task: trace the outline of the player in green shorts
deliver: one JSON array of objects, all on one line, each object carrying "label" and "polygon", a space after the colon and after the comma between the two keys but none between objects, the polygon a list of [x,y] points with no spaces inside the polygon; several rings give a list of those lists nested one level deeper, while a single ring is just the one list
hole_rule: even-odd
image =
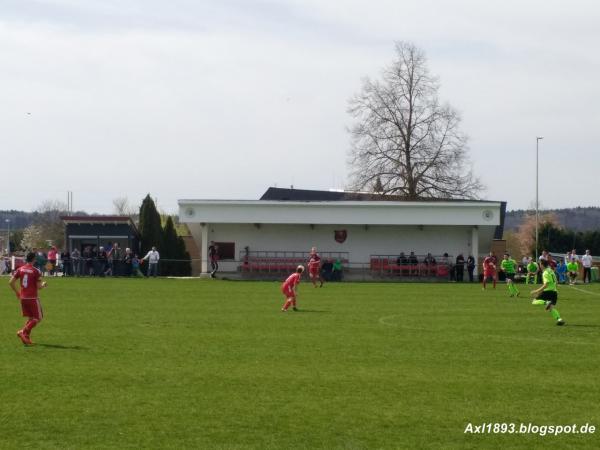
[{"label": "player in green shorts", "polygon": [[520,293],[516,287],[514,280],[516,272],[517,264],[515,260],[511,258],[509,254],[505,253],[502,261],[500,266],[500,270],[504,272],[509,293],[511,297],[520,295]]},{"label": "player in green shorts", "polygon": [[539,269],[537,263],[530,257],[529,256],[529,261],[526,267],[527,272],[526,279],[526,284],[536,284],[538,271]]},{"label": "player in green shorts", "polygon": [[535,298],[531,303],[535,305],[545,305],[545,309],[550,312],[552,316],[556,321],[556,325],[561,326],[566,324],[561,317],[559,312],[556,308],[556,304],[558,299],[557,284],[557,280],[556,275],[553,270],[549,267],[549,262],[546,260],[540,260],[540,263],[543,269],[542,275],[543,285],[538,289],[531,291],[531,293]]}]

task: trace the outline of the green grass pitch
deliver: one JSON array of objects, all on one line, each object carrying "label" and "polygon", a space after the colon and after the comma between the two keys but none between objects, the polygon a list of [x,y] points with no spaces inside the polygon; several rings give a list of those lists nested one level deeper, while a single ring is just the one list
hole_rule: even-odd
[{"label": "green grass pitch", "polygon": [[504,423],[547,425],[600,424],[600,286],[561,287],[558,306],[568,326],[556,327],[550,315],[524,298],[509,298],[505,286],[483,292],[477,284],[339,283],[315,289],[305,281],[300,285],[299,312],[280,313],[283,300],[278,283],[159,279],[48,279],[49,288],[41,292],[46,319],[34,332],[35,347],[24,347],[14,334],[23,323],[18,303],[5,282],[0,299],[0,448],[119,449],[237,449],[556,448],[600,448],[600,430],[593,434],[542,436],[530,434],[464,434],[467,424]]}]

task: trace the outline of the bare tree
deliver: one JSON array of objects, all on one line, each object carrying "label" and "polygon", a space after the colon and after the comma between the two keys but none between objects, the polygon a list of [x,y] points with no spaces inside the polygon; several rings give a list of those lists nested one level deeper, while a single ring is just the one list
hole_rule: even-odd
[{"label": "bare tree", "polygon": [[473,174],[467,159],[467,137],[459,129],[460,115],[448,105],[441,105],[438,98],[439,85],[437,79],[429,74],[424,53],[411,43],[397,42],[395,46],[396,56],[391,65],[383,70],[381,81],[365,79],[361,91],[350,100],[348,112],[356,121],[349,131],[352,137],[351,160],[351,187],[358,190],[379,190],[383,194],[397,194],[411,200],[426,198],[478,198],[483,186]]},{"label": "bare tree", "polygon": [[119,197],[112,200],[113,204],[114,210],[116,214],[126,216],[133,217],[137,213],[135,208],[131,205],[127,197]]},{"label": "bare tree", "polygon": [[[56,200],[46,200],[36,209],[34,217],[33,223],[41,234],[42,239],[55,245],[59,248],[64,247],[64,225],[61,216],[67,214],[67,205],[63,202]],[[35,232],[31,234],[35,237]]]}]

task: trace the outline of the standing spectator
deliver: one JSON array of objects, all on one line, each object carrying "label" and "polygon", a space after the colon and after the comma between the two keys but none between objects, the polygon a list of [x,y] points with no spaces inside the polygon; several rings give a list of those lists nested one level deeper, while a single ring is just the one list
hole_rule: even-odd
[{"label": "standing spectator", "polygon": [[572,249],[570,253],[567,254],[567,255],[566,259],[567,265],[569,261],[572,261],[579,262],[579,257],[577,256],[576,249]]},{"label": "standing spectator", "polygon": [[469,255],[467,259],[467,269],[469,278],[469,282],[473,283],[474,279],[474,270],[476,265],[475,258],[471,255]]},{"label": "standing spectator", "polygon": [[456,258],[456,265],[455,269],[456,275],[456,281],[459,282],[463,282],[464,274],[464,267],[465,261],[464,257],[462,253],[460,253]]},{"label": "standing spectator", "polygon": [[139,257],[136,253],[132,259],[132,275],[136,277],[143,277],[143,274],[140,269],[140,261]]},{"label": "standing spectator", "polygon": [[100,246],[97,254],[95,268],[95,274],[102,277],[106,276],[106,272],[108,271],[107,264],[107,258],[108,260],[107,254],[103,246]]},{"label": "standing spectator", "polygon": [[411,251],[409,257],[409,262],[411,275],[418,275],[418,259],[414,252],[415,251]]},{"label": "standing spectator", "polygon": [[219,268],[218,264],[219,256],[218,246],[214,241],[210,241],[210,245],[208,248],[208,254],[211,266],[211,275],[210,273],[211,278],[215,278],[216,274]]},{"label": "standing spectator", "polygon": [[122,271],[122,264],[123,254],[122,250],[117,242],[114,242],[112,248],[110,252],[109,257],[112,261],[112,276],[120,276]]},{"label": "standing spectator", "polygon": [[334,263],[332,269],[332,281],[342,281],[343,272],[343,268],[341,260],[337,258]]},{"label": "standing spectator", "polygon": [[46,269],[47,258],[46,257],[42,250],[38,250],[36,254],[35,263],[34,265],[42,274],[43,275]]},{"label": "standing spectator", "polygon": [[72,276],[73,274],[72,272],[71,255],[67,248],[61,253],[61,257],[63,266],[63,276]]},{"label": "standing spectator", "polygon": [[587,278],[589,284],[590,282],[591,284],[591,271],[593,260],[593,259],[590,253],[590,252],[589,248],[581,258],[581,260],[583,268],[583,282],[585,283]]},{"label": "standing spectator", "polygon": [[123,275],[128,277],[132,275],[133,271],[132,263],[134,255],[133,254],[130,248],[126,248],[125,250],[125,254],[123,260]]},{"label": "standing spectator", "polygon": [[89,246],[84,247],[82,254],[84,273],[87,276],[92,275],[93,271],[93,255],[92,251],[91,246],[87,245]]},{"label": "standing spectator", "polygon": [[76,248],[75,247],[71,253],[71,258],[74,276],[80,276],[81,274],[81,255],[78,249]]},{"label": "standing spectator", "polygon": [[160,257],[159,253],[154,246],[152,248],[142,260],[143,261],[148,260],[149,264],[148,268],[147,277],[151,276],[156,277],[158,272],[158,264]]},{"label": "standing spectator", "polygon": [[47,256],[48,262],[47,260],[49,276],[50,275],[54,275],[57,262],[57,250],[55,246],[50,246],[49,249]]}]

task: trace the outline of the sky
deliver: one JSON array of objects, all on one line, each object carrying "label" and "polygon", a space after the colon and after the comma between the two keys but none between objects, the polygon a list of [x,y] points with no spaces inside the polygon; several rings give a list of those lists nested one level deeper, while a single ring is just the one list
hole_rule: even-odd
[{"label": "sky", "polygon": [[531,208],[536,198],[536,137],[543,136],[539,146],[539,200],[542,208],[599,206],[600,178],[597,174],[600,131],[600,4],[594,1],[433,0],[213,0],[0,0],[0,165],[4,187],[0,191],[0,209],[34,210],[50,199],[66,202],[68,190],[73,192],[73,209],[106,214],[114,213],[113,199],[124,198],[137,207],[149,192],[163,212],[177,213],[177,199],[258,199],[269,186],[338,190],[347,186],[350,117],[347,112],[348,100],[360,90],[363,77],[377,78],[394,57],[394,41],[410,41],[426,53],[430,72],[440,77],[440,98],[461,113],[461,130],[469,136],[469,154],[473,169],[487,187],[480,198],[507,201],[509,210]]}]

